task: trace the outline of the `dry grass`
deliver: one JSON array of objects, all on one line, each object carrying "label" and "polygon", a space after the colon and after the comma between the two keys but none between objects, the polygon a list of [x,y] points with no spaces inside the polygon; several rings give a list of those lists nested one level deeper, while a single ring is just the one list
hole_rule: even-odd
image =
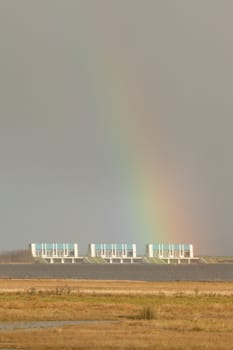
[{"label": "dry grass", "polygon": [[188,295],[205,295],[209,294],[224,295],[233,295],[233,286],[232,282],[156,282],[124,281],[110,281],[88,280],[44,279],[25,279],[21,280],[13,279],[0,279],[0,293],[9,292],[7,293],[26,292],[38,292],[49,291],[53,292],[57,290],[61,290],[68,287],[72,294],[78,294],[82,293],[87,294],[118,294],[135,295],[139,294],[148,295],[175,295],[179,294]]},{"label": "dry grass", "polygon": [[[139,282],[52,280],[0,280],[0,321],[51,320],[117,320],[119,323],[91,324],[86,324],[47,329],[29,330],[0,331],[0,348],[43,349],[162,349],[180,350],[185,349],[195,350],[199,349],[228,350],[232,349],[233,339],[233,283],[171,282],[162,283],[158,282]],[[137,318],[147,309],[154,310],[155,318],[148,320],[142,320]]]}]

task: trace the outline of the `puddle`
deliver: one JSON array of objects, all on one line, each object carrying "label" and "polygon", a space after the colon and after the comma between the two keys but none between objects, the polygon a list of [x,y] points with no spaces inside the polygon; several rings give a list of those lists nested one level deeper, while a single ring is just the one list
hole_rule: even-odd
[{"label": "puddle", "polygon": [[80,320],[78,321],[40,321],[20,322],[0,322],[0,331],[3,330],[27,329],[40,328],[45,328],[60,327],[70,325],[92,324],[95,323],[99,324],[102,323],[115,323],[119,321],[103,320]]}]

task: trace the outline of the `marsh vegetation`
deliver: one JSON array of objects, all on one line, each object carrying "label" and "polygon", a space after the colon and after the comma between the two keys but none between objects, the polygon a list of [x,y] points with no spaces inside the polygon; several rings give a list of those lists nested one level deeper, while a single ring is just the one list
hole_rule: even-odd
[{"label": "marsh vegetation", "polygon": [[0,331],[0,348],[14,348],[38,350],[59,349],[160,349],[192,349],[221,349],[228,350],[232,349],[233,339],[233,283],[197,282],[162,282],[139,282],[52,280],[12,280],[2,279],[0,283],[0,322],[53,321],[65,320],[69,321],[86,320],[112,320],[118,322],[112,323],[89,323],[61,326],[48,329],[24,329]]}]

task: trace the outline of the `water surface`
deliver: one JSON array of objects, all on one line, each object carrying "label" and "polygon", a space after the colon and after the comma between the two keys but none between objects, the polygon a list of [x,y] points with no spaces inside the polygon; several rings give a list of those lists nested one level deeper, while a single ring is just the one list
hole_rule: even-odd
[{"label": "water surface", "polygon": [[0,322],[0,331],[3,330],[27,329],[38,328],[44,328],[61,327],[71,325],[75,325],[95,323],[113,323],[118,321],[98,320],[85,320],[73,321],[65,320],[63,321],[37,321],[17,322]]},{"label": "water surface", "polygon": [[0,267],[0,278],[32,279],[41,278],[48,279],[52,278],[59,279],[80,279],[111,280],[153,281],[233,281],[233,264],[218,264],[170,265],[131,264],[114,265],[74,264],[75,265],[69,264],[47,264],[43,265],[37,264],[27,264],[23,265],[11,264],[7,265],[3,264]]}]

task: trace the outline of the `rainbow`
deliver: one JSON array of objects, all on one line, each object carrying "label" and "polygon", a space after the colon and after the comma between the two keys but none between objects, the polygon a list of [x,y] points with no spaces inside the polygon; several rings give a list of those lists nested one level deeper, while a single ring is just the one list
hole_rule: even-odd
[{"label": "rainbow", "polygon": [[[192,242],[200,231],[198,224],[187,209],[185,198],[187,194],[184,187],[176,182],[172,175],[175,168],[171,161],[166,154],[161,129],[155,125],[149,125],[157,119],[146,110],[146,106],[137,89],[137,83],[134,77],[118,62],[105,52],[92,54],[86,46],[86,52],[84,66],[86,66],[87,78],[90,85],[90,91],[94,104],[94,112],[97,116],[106,139],[107,145],[114,160],[122,170],[120,180],[124,190],[124,194],[127,198],[127,207],[128,225],[131,229],[126,229],[127,240],[143,246],[147,243],[161,242],[168,243]],[[153,149],[150,142],[153,138]]]}]

